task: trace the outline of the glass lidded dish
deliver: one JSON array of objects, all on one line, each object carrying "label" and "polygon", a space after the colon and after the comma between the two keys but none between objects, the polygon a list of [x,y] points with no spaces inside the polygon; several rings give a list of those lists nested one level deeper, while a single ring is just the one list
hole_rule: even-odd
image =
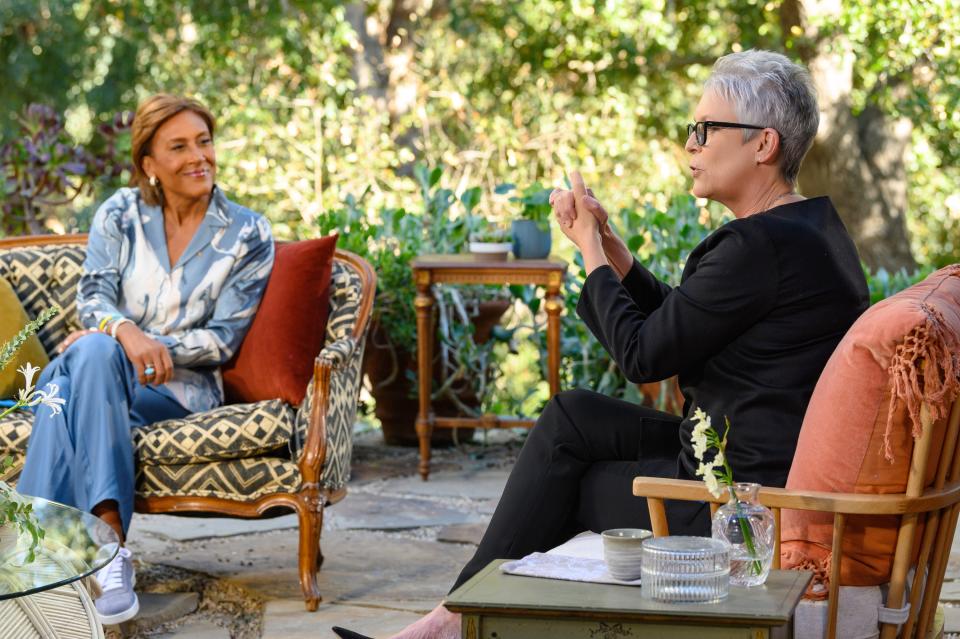
[{"label": "glass lidded dish", "polygon": [[668,536],[648,539],[642,543],[642,595],[655,601],[679,603],[713,602],[723,599],[728,595],[730,578],[729,548],[724,542],[706,537],[678,536]]}]

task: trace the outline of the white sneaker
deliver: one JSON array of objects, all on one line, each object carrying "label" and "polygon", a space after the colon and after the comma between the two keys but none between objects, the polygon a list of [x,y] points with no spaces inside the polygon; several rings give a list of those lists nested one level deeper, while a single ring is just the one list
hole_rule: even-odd
[{"label": "white sneaker", "polygon": [[122,546],[112,561],[97,572],[96,578],[103,592],[95,601],[95,605],[101,625],[115,625],[131,619],[136,616],[139,610],[139,601],[134,589],[136,579],[132,561],[132,553],[126,548]]}]

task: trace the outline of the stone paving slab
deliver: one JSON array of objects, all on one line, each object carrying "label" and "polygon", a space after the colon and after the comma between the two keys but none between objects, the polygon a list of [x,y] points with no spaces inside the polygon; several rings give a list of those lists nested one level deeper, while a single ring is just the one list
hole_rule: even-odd
[{"label": "stone paving slab", "polygon": [[945,602],[960,603],[960,582],[954,581],[944,581],[941,590],[940,601]]},{"label": "stone paving slab", "polygon": [[480,500],[493,500],[498,501],[502,493],[509,474],[509,468],[488,468],[481,466],[462,470],[431,472],[428,480],[424,481],[417,476],[409,476],[388,480],[378,492],[385,494],[414,495]]},{"label": "stone paving slab", "polygon": [[199,619],[188,621],[182,625],[168,632],[151,636],[157,639],[231,639],[231,635],[227,629],[223,628],[208,620]]},{"label": "stone paving slab", "polygon": [[395,633],[419,618],[421,614],[395,609],[339,604],[321,604],[317,611],[312,613],[304,611],[301,602],[285,599],[270,601],[266,605],[263,639],[337,639],[337,635],[330,630],[333,625],[344,627],[359,633],[375,637],[384,637]]},{"label": "stone paving slab", "polygon": [[441,529],[437,534],[437,541],[449,543],[462,543],[478,545],[490,521],[486,520],[480,523],[462,524],[448,525]]},{"label": "stone paving slab", "polygon": [[143,630],[187,616],[196,611],[199,603],[199,593],[191,592],[189,593],[138,593],[140,605],[140,611],[136,618],[120,625],[121,630],[126,637]]},{"label": "stone paving slab", "polygon": [[134,513],[128,535],[132,537],[143,534],[148,534],[165,539],[180,541],[196,540],[213,537],[222,537],[293,528],[298,526],[297,516],[293,514],[267,519],[260,519],[189,517],[153,514],[142,514]]},{"label": "stone paving slab", "polygon": [[[473,555],[473,547],[459,544],[444,544],[392,534],[364,531],[329,530],[323,533],[321,541],[325,562],[317,577],[324,601],[400,600],[438,600],[446,593],[462,566]],[[302,596],[298,578],[297,559],[298,537],[295,531],[284,530],[251,535],[216,538],[158,548],[150,546],[138,551],[140,561],[160,563],[227,579],[265,598],[298,598]]]},{"label": "stone paving slab", "polygon": [[946,606],[944,608],[945,615],[944,632],[956,633],[960,631],[960,607]]},{"label": "stone paving slab", "polygon": [[347,496],[340,502],[326,509],[324,513],[324,529],[351,529],[396,530],[476,522],[481,518],[461,508],[451,507],[433,500],[399,496],[386,498],[382,495],[357,492],[348,492]]}]

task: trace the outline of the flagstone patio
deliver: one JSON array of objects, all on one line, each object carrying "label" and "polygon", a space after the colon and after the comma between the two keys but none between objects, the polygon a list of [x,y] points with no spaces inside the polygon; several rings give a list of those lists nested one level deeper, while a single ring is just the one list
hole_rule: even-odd
[{"label": "flagstone patio", "polygon": [[[432,608],[446,593],[462,564],[469,558],[499,498],[511,466],[523,440],[523,432],[491,431],[488,445],[472,443],[459,449],[435,450],[432,477],[425,483],[416,475],[416,450],[384,446],[377,431],[366,431],[356,436],[353,477],[346,500],[326,511],[321,545],[326,558],[318,577],[324,600],[317,612],[305,612],[296,571],[297,523],[293,515],[260,521],[135,515],[129,543],[139,563],[138,590],[142,591],[142,613],[136,621],[110,632],[116,636],[210,639],[268,639],[335,638],[329,627],[338,624],[375,637],[387,637]],[[958,534],[941,597],[947,608],[947,632],[960,634],[960,538]]]},{"label": "flagstone patio", "polygon": [[128,544],[139,564],[138,585],[143,607],[138,619],[113,632],[115,636],[138,637],[264,638],[335,637],[329,627],[339,624],[376,637],[387,636],[431,609],[446,593],[462,565],[469,558],[496,505],[525,433],[502,431],[489,433],[489,444],[471,443],[459,449],[435,450],[431,481],[423,482],[416,473],[416,450],[385,446],[377,431],[366,431],[356,436],[353,475],[347,498],[326,511],[321,545],[326,559],[318,579],[324,599],[318,611],[309,614],[304,608],[297,576],[297,536],[295,515],[256,521],[230,519],[135,515]]}]

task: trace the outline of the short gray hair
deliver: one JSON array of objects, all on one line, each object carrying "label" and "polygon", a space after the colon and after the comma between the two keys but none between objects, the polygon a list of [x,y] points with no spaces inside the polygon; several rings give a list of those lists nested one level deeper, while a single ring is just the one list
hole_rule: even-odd
[{"label": "short gray hair", "polygon": [[[713,91],[731,103],[741,123],[774,128],[780,134],[781,156],[781,172],[788,183],[795,186],[802,160],[813,143],[819,124],[819,111],[816,92],[809,73],[805,68],[792,62],[785,55],[763,50],[750,50],[723,56],[716,61],[711,75],[705,83],[704,89]],[[744,142],[759,134],[758,130],[744,130]]]}]

